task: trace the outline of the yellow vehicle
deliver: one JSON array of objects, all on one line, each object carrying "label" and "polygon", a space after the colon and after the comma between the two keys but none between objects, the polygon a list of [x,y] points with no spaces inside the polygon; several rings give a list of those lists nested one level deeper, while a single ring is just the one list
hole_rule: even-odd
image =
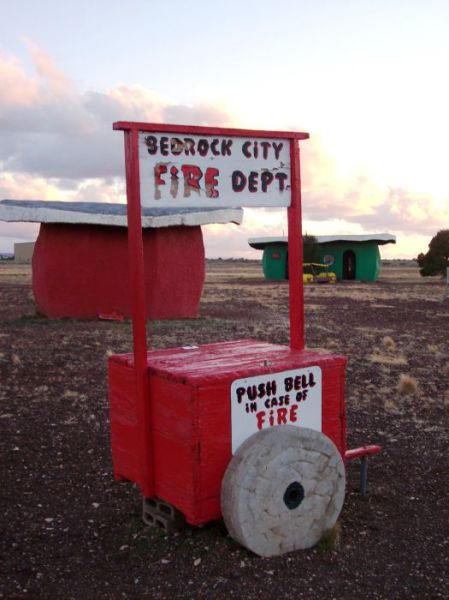
[{"label": "yellow vehicle", "polygon": [[337,280],[335,272],[329,271],[329,266],[325,264],[317,263],[303,263],[303,280],[304,284],[315,283],[336,283]]}]

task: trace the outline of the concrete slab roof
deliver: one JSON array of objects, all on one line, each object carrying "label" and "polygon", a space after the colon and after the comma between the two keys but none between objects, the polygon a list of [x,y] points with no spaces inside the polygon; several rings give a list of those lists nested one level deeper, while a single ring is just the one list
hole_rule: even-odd
[{"label": "concrete slab roof", "polygon": [[[113,226],[127,226],[126,204],[91,202],[75,202],[32,200],[11,200],[7,199],[0,201],[0,220],[11,222],[29,222],[87,224]],[[240,225],[244,211],[240,208],[225,209],[206,208],[200,209],[184,208],[142,208],[142,227],[147,228],[154,228],[181,225],[192,226],[216,223],[222,224],[232,222]]]},{"label": "concrete slab roof", "polygon": [[[381,234],[357,235],[316,236],[315,237],[319,244],[327,244],[339,242],[359,243],[368,242],[375,242],[381,245],[392,243],[396,243],[396,237],[391,234],[383,233]],[[289,239],[285,236],[281,236],[277,237],[248,238],[249,245],[254,248],[262,250],[267,246],[277,244],[287,244]]]}]

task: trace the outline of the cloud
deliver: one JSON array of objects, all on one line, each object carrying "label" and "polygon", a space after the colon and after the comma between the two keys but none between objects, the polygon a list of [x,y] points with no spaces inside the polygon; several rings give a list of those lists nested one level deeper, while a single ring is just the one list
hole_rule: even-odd
[{"label": "cloud", "polygon": [[329,156],[319,136],[312,136],[310,140],[303,143],[302,158],[303,171],[302,188],[303,215],[305,219],[317,221],[326,221],[336,218],[343,220],[348,223],[357,224],[367,232],[378,232],[389,231],[399,234],[407,234],[432,235],[449,221],[449,202],[439,202],[433,195],[417,192],[409,189],[381,184],[365,174],[343,173],[333,158]]},{"label": "cloud", "polygon": [[205,104],[192,107],[174,104],[160,98],[154,93],[139,86],[123,86],[104,92],[92,91],[78,92],[67,78],[57,68],[50,57],[34,43],[28,42],[36,74],[28,77],[22,68],[14,59],[0,55],[0,147],[0,163],[5,171],[31,174],[42,177],[83,179],[122,176],[124,171],[122,134],[112,131],[112,122],[118,120],[131,120],[155,122],[183,122],[195,124],[227,125],[233,122],[231,116],[223,109]]}]

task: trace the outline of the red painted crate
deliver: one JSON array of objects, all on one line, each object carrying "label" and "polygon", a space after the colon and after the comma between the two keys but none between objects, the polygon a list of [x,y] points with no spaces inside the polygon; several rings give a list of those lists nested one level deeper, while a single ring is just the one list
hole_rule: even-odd
[{"label": "red painted crate", "polygon": [[148,478],[148,456],[152,456],[155,496],[179,509],[190,524],[198,525],[221,517],[220,498],[221,481],[234,449],[258,428],[276,424],[288,423],[320,430],[330,437],[344,457],[346,449],[346,424],[344,390],[346,358],[314,350],[296,350],[289,347],[251,340],[209,344],[193,348],[179,348],[148,352],[147,359],[151,407],[149,417],[141,413],[136,397],[132,354],[114,355],[109,359],[109,391],[111,431],[114,472],[117,479],[126,479],[137,483],[145,494],[145,483]]}]

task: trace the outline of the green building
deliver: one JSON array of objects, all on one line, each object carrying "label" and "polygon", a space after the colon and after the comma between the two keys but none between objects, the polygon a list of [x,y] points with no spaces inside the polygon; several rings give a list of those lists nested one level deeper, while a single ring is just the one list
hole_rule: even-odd
[{"label": "green building", "polygon": [[[369,235],[315,236],[319,246],[320,255],[319,259],[321,263],[328,265],[328,270],[334,272],[339,280],[377,281],[381,263],[379,245],[397,242],[395,236],[388,234]],[[267,237],[265,238],[252,238],[247,241],[251,247],[263,251],[262,259],[264,276],[268,279],[288,279],[288,243],[286,237]]]}]

